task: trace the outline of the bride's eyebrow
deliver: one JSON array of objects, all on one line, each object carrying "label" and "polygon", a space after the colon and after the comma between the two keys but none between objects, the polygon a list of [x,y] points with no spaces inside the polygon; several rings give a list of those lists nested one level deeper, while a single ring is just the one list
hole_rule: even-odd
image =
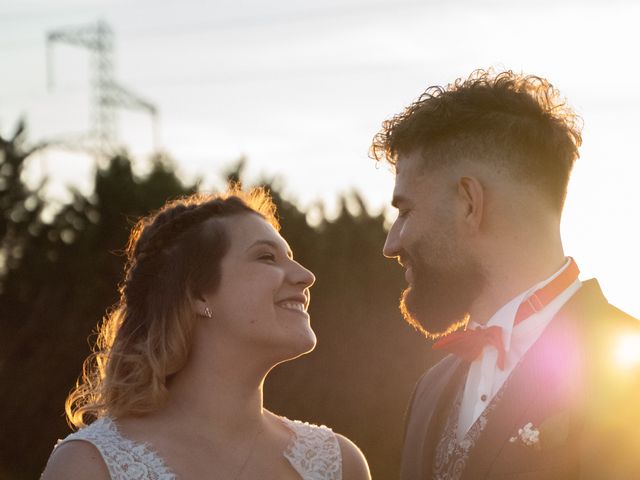
[{"label": "bride's eyebrow", "polygon": [[[274,241],[265,239],[259,239],[252,243],[245,251],[245,252],[257,246],[262,245],[266,245],[271,247],[276,250],[282,250],[282,246]],[[291,260],[293,257],[293,253],[288,247],[286,250],[286,254]]]}]

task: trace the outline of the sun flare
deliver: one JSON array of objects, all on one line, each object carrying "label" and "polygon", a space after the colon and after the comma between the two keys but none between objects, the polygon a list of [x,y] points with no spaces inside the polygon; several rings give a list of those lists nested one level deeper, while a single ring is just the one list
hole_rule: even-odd
[{"label": "sun flare", "polygon": [[621,367],[627,368],[631,368],[640,366],[640,335],[636,334],[632,335],[625,335],[619,338],[616,348],[616,360]]}]

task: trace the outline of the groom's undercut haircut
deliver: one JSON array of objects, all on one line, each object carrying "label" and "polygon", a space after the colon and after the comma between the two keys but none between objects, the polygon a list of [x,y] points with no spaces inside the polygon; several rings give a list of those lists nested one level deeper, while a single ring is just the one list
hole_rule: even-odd
[{"label": "groom's undercut haircut", "polygon": [[546,79],[535,76],[526,76],[507,71],[496,74],[491,70],[476,70],[466,79],[459,79],[445,87],[432,86],[401,113],[383,122],[382,129],[375,135],[370,151],[371,156],[377,161],[387,160],[395,169],[399,156],[420,152],[427,168],[445,167],[463,159],[491,163],[510,174],[513,178],[537,187],[549,201],[551,207],[561,211],[564,203],[569,176],[574,163],[579,156],[578,149],[581,144],[581,119],[568,107],[558,91]]}]

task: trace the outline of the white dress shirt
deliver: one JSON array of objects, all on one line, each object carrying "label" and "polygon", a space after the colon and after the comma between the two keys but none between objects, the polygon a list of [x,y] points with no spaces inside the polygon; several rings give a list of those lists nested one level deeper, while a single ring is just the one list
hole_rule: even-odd
[{"label": "white dress shirt", "polygon": [[[457,438],[461,442],[468,431],[489,404],[511,373],[520,360],[541,334],[545,328],[555,315],[574,293],[580,288],[581,283],[578,278],[563,292],[542,309],[514,327],[515,316],[520,304],[530,295],[547,284],[559,275],[571,263],[568,258],[563,267],[550,277],[518,295],[498,310],[489,320],[485,326],[498,326],[502,328],[502,339],[506,354],[504,371],[497,366],[498,353],[495,347],[489,345],[485,347],[481,355],[471,363],[465,385],[458,422]],[[471,321],[468,328],[474,328],[479,325]]]}]

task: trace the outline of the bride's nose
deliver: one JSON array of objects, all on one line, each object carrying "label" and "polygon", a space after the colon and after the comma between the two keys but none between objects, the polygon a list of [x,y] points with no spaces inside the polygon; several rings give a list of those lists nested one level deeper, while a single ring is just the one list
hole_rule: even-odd
[{"label": "bride's nose", "polygon": [[293,263],[292,270],[290,274],[290,278],[293,283],[301,285],[305,288],[311,287],[315,282],[316,279],[314,274],[309,270],[300,264],[294,261]]}]

